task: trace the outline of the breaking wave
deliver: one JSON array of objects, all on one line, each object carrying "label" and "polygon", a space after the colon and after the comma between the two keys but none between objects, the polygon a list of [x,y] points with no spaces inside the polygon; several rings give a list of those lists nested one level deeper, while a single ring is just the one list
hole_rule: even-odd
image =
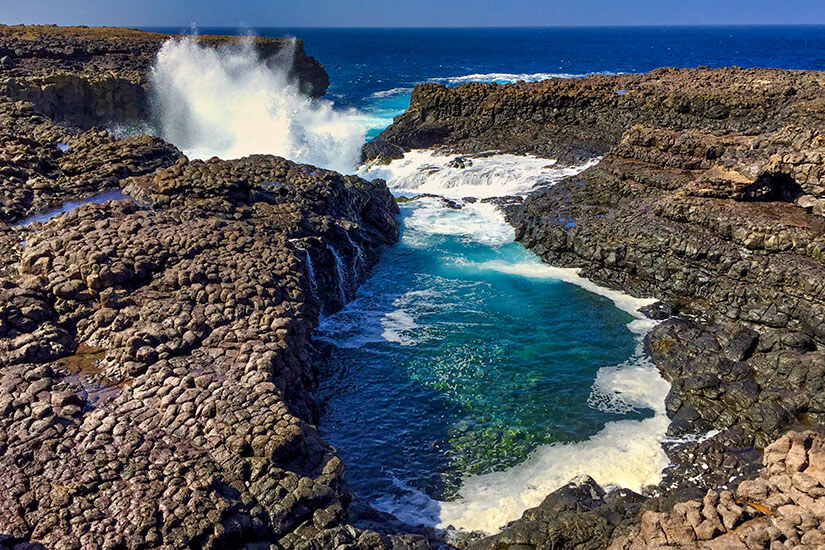
[{"label": "breaking wave", "polygon": [[160,50],[150,75],[154,113],[162,137],[177,146],[191,158],[208,158],[214,156],[229,159],[255,154],[275,154],[297,162],[307,163],[351,174],[357,164],[365,133],[356,110],[337,111],[328,100],[312,100],[302,93],[285,68],[292,66],[294,47],[267,61],[261,59],[251,38],[216,48],[202,46],[193,38],[168,40]]},{"label": "breaking wave", "polygon": [[364,166],[359,174],[368,179],[384,178],[392,190],[398,194],[413,194],[428,193],[457,198],[465,197],[486,198],[526,193],[538,186],[552,184],[565,177],[575,175],[597,163],[600,159],[595,159],[583,165],[571,167],[558,166],[555,160],[506,154],[483,154],[460,156],[439,154],[430,150],[414,150],[405,154],[402,159],[395,160],[384,166]]},{"label": "breaking wave", "polygon": [[450,77],[438,77],[430,78],[429,81],[448,85],[457,85],[470,82],[489,83],[510,83],[519,81],[534,82],[550,79],[559,78],[579,78],[588,76],[594,74],[617,74],[615,73],[585,73],[581,74],[563,73],[479,73]]}]

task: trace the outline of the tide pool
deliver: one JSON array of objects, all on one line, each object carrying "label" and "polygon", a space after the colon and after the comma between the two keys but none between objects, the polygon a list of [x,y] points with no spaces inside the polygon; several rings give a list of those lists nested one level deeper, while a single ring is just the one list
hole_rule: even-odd
[{"label": "tide pool", "polygon": [[[347,465],[346,477],[358,497],[409,522],[494,531],[580,472],[602,474],[600,481],[638,488],[655,480],[664,465],[659,439],[667,425],[663,399],[668,387],[640,351],[639,314],[630,314],[642,303],[631,298],[622,305],[619,293],[601,292],[571,272],[549,267],[513,239],[513,231],[492,204],[469,200],[456,210],[437,197],[425,197],[400,203],[402,230],[400,243],[387,251],[353,301],[343,311],[322,319],[316,338],[323,344],[319,398],[325,410],[319,427],[324,438],[336,447]],[[417,151],[372,174],[386,178],[399,195],[434,190],[453,196],[504,194],[530,182],[548,182],[581,169],[556,167],[543,161],[521,158],[522,178],[512,179],[518,160],[512,156],[488,157],[463,170],[448,168],[446,158]],[[639,440],[642,448],[623,448],[625,438]],[[562,450],[567,455],[555,470],[552,456]],[[621,437],[603,439],[605,430],[622,432]],[[537,462],[540,472],[524,473]],[[613,464],[599,464],[603,457],[615,459]]]}]

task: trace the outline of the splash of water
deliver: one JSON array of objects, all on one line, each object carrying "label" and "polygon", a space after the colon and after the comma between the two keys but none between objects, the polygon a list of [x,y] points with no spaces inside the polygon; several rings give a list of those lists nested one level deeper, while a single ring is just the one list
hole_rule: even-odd
[{"label": "splash of water", "polygon": [[406,153],[402,159],[397,159],[386,165],[364,165],[358,174],[368,179],[380,178],[385,179],[392,190],[398,194],[412,194],[429,193],[454,198],[468,197],[485,198],[527,193],[536,187],[552,184],[567,176],[573,176],[598,163],[600,157],[578,166],[559,166],[556,161],[536,157],[505,154],[482,154],[461,156],[447,155],[431,150],[414,150]]},{"label": "splash of water", "polygon": [[344,269],[343,261],[335,248],[331,245],[327,244],[327,248],[333,256],[335,263],[336,270],[338,278],[338,289],[342,305],[344,305],[348,302],[346,288],[347,281],[345,267]]},{"label": "splash of water", "polygon": [[291,160],[349,173],[355,169],[366,133],[355,110],[337,111],[331,101],[310,99],[301,92],[297,83],[288,76],[288,68],[292,66],[294,50],[286,51],[268,63],[261,59],[251,38],[215,48],[200,45],[194,38],[169,39],[161,48],[150,74],[154,110],[161,136],[177,146],[191,158],[208,158],[214,156],[229,159],[255,154],[275,154]]},{"label": "splash of water", "polygon": [[348,242],[354,251],[355,255],[353,261],[353,269],[357,274],[360,269],[364,267],[366,263],[363,252],[361,248],[358,244],[354,242],[352,238],[348,232],[344,231],[344,234]]}]

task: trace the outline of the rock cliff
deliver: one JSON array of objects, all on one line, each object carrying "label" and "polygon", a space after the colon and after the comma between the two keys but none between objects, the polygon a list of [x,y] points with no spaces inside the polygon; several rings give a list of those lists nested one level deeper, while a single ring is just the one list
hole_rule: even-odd
[{"label": "rock cliff", "polygon": [[[9,98],[31,102],[36,109],[57,122],[84,128],[116,122],[125,123],[146,121],[149,115],[148,72],[157,52],[170,35],[119,28],[60,27],[52,26],[4,26],[0,27],[0,93]],[[295,39],[255,37],[255,46],[262,58],[292,64],[289,73],[309,97],[323,96],[329,84],[328,76],[320,63],[305,53],[302,41]],[[200,42],[214,47],[241,39],[227,36],[198,36]]]}]

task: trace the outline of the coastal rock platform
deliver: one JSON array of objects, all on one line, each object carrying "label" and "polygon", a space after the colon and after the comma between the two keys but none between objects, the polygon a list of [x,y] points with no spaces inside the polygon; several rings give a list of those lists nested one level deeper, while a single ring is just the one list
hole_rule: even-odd
[{"label": "coastal rock platform", "polygon": [[[732,504],[737,490],[772,468],[759,463],[763,452],[801,436],[786,435],[791,429],[821,431],[825,421],[822,392],[825,381],[825,148],[825,75],[816,72],[729,68],[664,69],[641,75],[596,76],[510,84],[419,85],[413,93],[410,109],[363,150],[366,158],[382,163],[413,148],[434,148],[459,155],[491,150],[555,158],[571,164],[602,156],[600,163],[558,184],[534,189],[522,202],[503,207],[518,239],[552,265],[578,268],[584,277],[631,294],[661,300],[648,314],[663,320],[646,338],[646,349],[671,388],[666,403],[671,422],[666,448],[672,462],[659,486],[646,488],[641,496],[602,491],[592,480],[577,480],[492,538],[477,544],[482,548],[603,548],[624,536],[614,547],[728,547],[732,538],[708,543],[739,526],[739,518],[717,530],[669,531],[691,508]],[[764,546],[748,542],[746,547],[820,547],[818,523],[796,521],[794,531],[758,531]],[[754,515],[782,516],[778,497]],[[814,497],[805,501],[806,518],[819,518]],[[805,449],[821,445],[820,435],[805,434]],[[641,520],[642,534],[626,532]]]},{"label": "coastal rock platform", "polygon": [[[321,312],[339,310],[364,280],[382,249],[398,240],[397,206],[385,185],[266,155],[233,160],[190,160],[160,138],[141,136],[120,139],[94,128],[55,123],[44,108],[5,91],[0,98],[0,470],[0,548],[431,548],[432,531],[371,521],[378,531],[349,524],[352,494],[343,479],[344,464],[317,433],[319,408],[313,394],[317,381],[312,334]],[[68,71],[92,83],[95,64],[122,50],[122,64],[140,78],[161,38],[129,31],[2,27],[0,43],[16,52],[11,65],[5,60],[0,79],[32,82],[48,71]],[[117,192],[122,200],[89,201],[51,219],[26,219],[72,201],[92,200],[103,192]],[[86,104],[69,107],[73,96],[60,94],[70,112],[88,113]],[[88,47],[68,52],[80,32]],[[116,91],[113,105],[134,100]],[[360,516],[381,516],[361,506]]]}]

